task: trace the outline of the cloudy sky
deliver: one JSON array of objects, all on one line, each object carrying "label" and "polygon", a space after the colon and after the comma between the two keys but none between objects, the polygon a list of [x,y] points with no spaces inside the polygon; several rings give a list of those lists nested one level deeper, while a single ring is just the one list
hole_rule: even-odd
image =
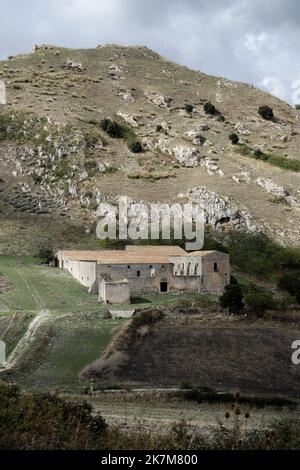
[{"label": "cloudy sky", "polygon": [[33,44],[48,43],[70,47],[92,47],[103,43],[137,44],[146,45],[161,54],[180,63],[207,73],[252,83],[265,89],[291,103],[300,103],[300,0],[121,0],[0,0],[1,14],[0,45],[0,59],[17,53],[30,51]]}]

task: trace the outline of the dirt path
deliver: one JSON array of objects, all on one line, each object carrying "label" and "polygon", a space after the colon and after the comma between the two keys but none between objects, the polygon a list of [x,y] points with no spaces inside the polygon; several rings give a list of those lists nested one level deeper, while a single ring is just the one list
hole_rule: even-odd
[{"label": "dirt path", "polygon": [[39,328],[51,315],[50,311],[46,310],[41,310],[35,317],[29,325],[27,331],[18,343],[15,348],[8,357],[5,365],[0,371],[3,372],[15,367],[16,364],[33,342],[36,333]]}]

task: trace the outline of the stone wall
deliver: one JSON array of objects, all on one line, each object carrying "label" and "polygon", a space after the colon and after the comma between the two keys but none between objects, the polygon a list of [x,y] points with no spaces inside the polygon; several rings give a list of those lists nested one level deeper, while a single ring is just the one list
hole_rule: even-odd
[{"label": "stone wall", "polygon": [[203,257],[202,266],[202,271],[201,290],[214,293],[222,293],[225,287],[230,281],[230,268],[229,255],[219,252],[214,252],[216,253]]},{"label": "stone wall", "polygon": [[70,260],[58,253],[57,255],[59,266],[62,269],[69,271],[71,275],[86,287],[91,288],[94,284],[96,280],[96,261],[78,261]]},{"label": "stone wall", "polygon": [[102,279],[99,284],[99,301],[101,301],[105,304],[130,304],[130,286],[128,282],[123,280],[124,281],[107,282]]}]

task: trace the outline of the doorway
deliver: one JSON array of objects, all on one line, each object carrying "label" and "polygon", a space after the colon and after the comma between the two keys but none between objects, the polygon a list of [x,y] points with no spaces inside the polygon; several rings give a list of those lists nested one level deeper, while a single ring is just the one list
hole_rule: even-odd
[{"label": "doorway", "polygon": [[161,281],[160,284],[160,292],[163,293],[167,293],[168,291],[168,282],[166,281]]}]

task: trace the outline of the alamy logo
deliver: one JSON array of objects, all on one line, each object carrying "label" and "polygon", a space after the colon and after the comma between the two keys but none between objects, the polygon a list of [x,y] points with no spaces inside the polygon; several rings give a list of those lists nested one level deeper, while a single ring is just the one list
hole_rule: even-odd
[{"label": "alamy logo", "polygon": [[0,105],[5,105],[6,103],[6,89],[5,82],[1,80],[0,81]]},{"label": "alamy logo", "polygon": [[0,340],[0,367],[5,365],[6,363],[6,346],[5,342],[4,342]]},{"label": "alamy logo", "polygon": [[118,206],[107,203],[101,203],[97,210],[97,215],[100,219],[97,225],[96,233],[98,238],[102,240],[110,239],[113,240],[119,239],[120,240],[169,240],[172,238],[175,240],[187,240],[185,247],[187,251],[201,250],[203,248],[204,240],[205,217],[203,212],[197,204],[175,204],[171,205],[165,204],[150,204],[129,202],[126,196],[119,197]]},{"label": "alamy logo", "polygon": [[300,365],[300,340],[296,340],[298,341],[294,341],[294,343],[292,345],[292,349],[296,351],[292,354],[292,361],[293,365]]}]

